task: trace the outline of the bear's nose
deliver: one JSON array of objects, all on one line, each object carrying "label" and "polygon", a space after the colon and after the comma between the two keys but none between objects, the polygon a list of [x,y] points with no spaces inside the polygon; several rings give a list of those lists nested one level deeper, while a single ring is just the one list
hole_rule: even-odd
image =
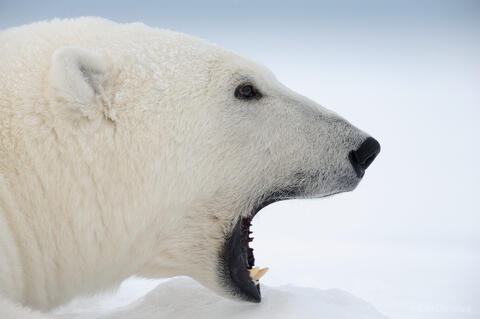
[{"label": "bear's nose", "polygon": [[375,139],[369,136],[360,146],[357,150],[354,150],[349,153],[349,159],[358,177],[361,178],[364,176],[365,171],[373,161],[379,153],[381,148],[379,142]]}]

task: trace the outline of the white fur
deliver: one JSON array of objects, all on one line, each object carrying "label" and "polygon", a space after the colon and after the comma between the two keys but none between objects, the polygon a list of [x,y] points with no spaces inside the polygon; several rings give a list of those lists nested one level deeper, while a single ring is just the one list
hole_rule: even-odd
[{"label": "white fur", "polygon": [[[39,313],[30,312],[27,307],[44,311],[61,304],[80,294],[87,294],[113,287],[129,276],[164,277],[187,274],[218,293],[225,293],[218,277],[218,253],[237,218],[248,213],[255,201],[269,191],[296,183],[305,186],[305,196],[322,196],[354,188],[358,181],[347,159],[348,151],[357,148],[366,135],[337,116],[282,86],[268,70],[254,62],[187,35],[148,27],[142,24],[117,24],[103,19],[83,18],[38,23],[0,32],[0,318],[45,318]],[[234,87],[245,81],[253,82],[264,95],[259,101],[240,101],[233,96]],[[298,172],[304,172],[306,177],[298,181]]]}]

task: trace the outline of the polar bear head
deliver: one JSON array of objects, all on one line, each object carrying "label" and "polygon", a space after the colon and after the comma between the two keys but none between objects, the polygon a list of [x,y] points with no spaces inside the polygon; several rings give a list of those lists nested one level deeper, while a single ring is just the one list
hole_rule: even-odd
[{"label": "polar bear head", "polygon": [[251,275],[255,257],[249,245],[249,227],[255,214],[266,205],[285,199],[322,197],[353,190],[361,180],[365,171],[380,150],[378,142],[336,114],[283,86],[267,68],[246,58],[183,34],[149,28],[138,24],[124,26],[109,24],[104,28],[95,27],[95,38],[108,40],[85,41],[74,47],[70,46],[58,48],[53,55],[49,77],[53,109],[57,111],[58,124],[72,135],[90,141],[93,152],[105,154],[97,174],[97,185],[110,185],[116,191],[104,191],[102,200],[109,203],[123,219],[138,224],[135,234],[140,240],[137,274],[152,277],[188,275],[217,292],[257,302],[261,299],[257,275]]}]

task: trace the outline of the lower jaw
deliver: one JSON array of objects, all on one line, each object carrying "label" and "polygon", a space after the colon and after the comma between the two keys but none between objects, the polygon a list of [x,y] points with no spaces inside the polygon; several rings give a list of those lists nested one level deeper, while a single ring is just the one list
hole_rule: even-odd
[{"label": "lower jaw", "polygon": [[[275,202],[290,199],[327,197],[339,193],[353,190],[360,180],[356,181],[339,190],[333,190],[320,196],[311,195],[307,196],[305,193],[305,188],[288,188],[282,191],[273,192],[268,196],[264,196],[262,201],[256,206],[248,217],[240,217],[234,227],[227,239],[220,255],[219,270],[221,284],[227,291],[230,295],[243,300],[257,303],[261,301],[261,296],[260,285],[255,274],[261,273],[262,276],[268,269],[258,269],[258,267],[251,269],[254,265],[253,253],[245,253],[245,249],[250,249],[248,245],[248,234],[241,233],[244,231],[249,231],[249,226],[242,225],[245,222],[250,223],[253,217],[264,207]],[[247,245],[244,244],[247,239]]]}]

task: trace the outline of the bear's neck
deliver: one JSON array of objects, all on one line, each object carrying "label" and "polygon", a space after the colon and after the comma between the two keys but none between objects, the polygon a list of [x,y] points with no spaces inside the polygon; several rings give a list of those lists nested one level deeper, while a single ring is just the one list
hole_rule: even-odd
[{"label": "bear's neck", "polygon": [[[79,294],[87,294],[118,284],[124,279],[136,273],[147,260],[145,253],[154,241],[155,233],[150,230],[152,224],[148,213],[154,211],[155,202],[150,197],[155,186],[148,183],[148,164],[132,160],[135,150],[119,154],[119,147],[100,147],[96,141],[111,141],[107,131],[105,136],[60,136],[42,127],[31,128],[36,133],[9,137],[16,147],[10,152],[0,144],[0,173],[3,185],[0,189],[0,213],[11,231],[15,245],[16,257],[11,260],[21,272],[15,290],[20,302],[41,309],[48,309],[63,303]],[[138,249],[140,243],[145,249]]]}]

